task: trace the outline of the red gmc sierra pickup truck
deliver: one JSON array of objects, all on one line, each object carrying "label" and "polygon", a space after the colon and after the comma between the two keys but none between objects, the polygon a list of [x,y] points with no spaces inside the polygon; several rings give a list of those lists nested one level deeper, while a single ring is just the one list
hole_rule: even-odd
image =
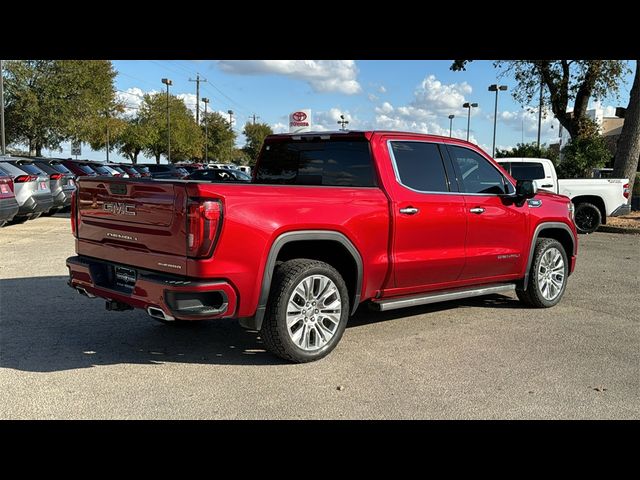
[{"label": "red gmc sierra pickup truck", "polygon": [[329,354],[340,340],[350,315],[364,302],[379,311],[515,290],[521,302],[533,307],[552,307],[560,301],[576,262],[577,234],[573,219],[573,205],[567,197],[537,190],[531,181],[516,181],[476,145],[457,139],[421,134],[384,131],[350,131],[272,135],[266,138],[250,183],[215,183],[187,180],[124,179],[112,177],[80,177],[73,202],[71,219],[77,255],[68,259],[69,285],[85,296],[105,298],[108,310],[145,309],[149,315],[165,323],[235,317],[246,328],[258,330],[268,350],[293,362],[313,361]]}]

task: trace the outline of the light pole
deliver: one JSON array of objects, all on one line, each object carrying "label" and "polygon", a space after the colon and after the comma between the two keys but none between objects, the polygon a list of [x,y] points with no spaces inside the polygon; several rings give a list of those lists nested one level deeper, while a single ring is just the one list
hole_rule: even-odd
[{"label": "light pole", "polygon": [[448,117],[450,121],[450,137],[452,137],[452,122],[455,117],[456,116],[452,114],[448,116]]},{"label": "light pole", "polygon": [[341,130],[345,131],[346,130],[345,126],[350,123],[349,122],[348,120],[345,120],[344,115],[341,114],[340,117],[342,119],[336,122],[341,125]]},{"label": "light pole", "polygon": [[463,104],[463,108],[467,108],[468,110],[468,116],[467,135],[466,140],[469,141],[470,129],[470,120],[471,108],[473,108],[478,107],[478,103],[471,103],[467,102]]},{"label": "light pole", "polygon": [[496,91],[495,102],[494,119],[493,140],[492,153],[492,157],[495,157],[496,136],[497,118],[498,96],[498,91],[506,91],[508,87],[504,85],[493,84],[488,87],[488,91]]},{"label": "light pole", "polygon": [[204,103],[204,113],[205,135],[205,163],[208,163],[208,126],[207,111],[207,107],[209,102],[209,98],[202,98],[202,102]]},{"label": "light pole", "polygon": [[108,109],[106,112],[106,162],[109,163],[109,153],[110,147],[109,128],[109,117],[110,113]]},{"label": "light pole", "polygon": [[232,125],[233,116],[234,112],[232,110],[228,110],[227,112],[229,115],[229,119],[230,129],[233,130]]},{"label": "light pole", "polygon": [[167,157],[168,163],[171,163],[171,158],[170,135],[170,113],[169,92],[169,88],[172,84],[172,80],[167,78],[162,78],[162,83],[166,85],[167,110],[167,139],[168,143],[167,148]]},{"label": "light pole", "polygon": [[5,135],[4,112],[4,97],[3,74],[3,64],[1,59],[0,62],[0,125],[1,147],[1,154],[6,155]]}]

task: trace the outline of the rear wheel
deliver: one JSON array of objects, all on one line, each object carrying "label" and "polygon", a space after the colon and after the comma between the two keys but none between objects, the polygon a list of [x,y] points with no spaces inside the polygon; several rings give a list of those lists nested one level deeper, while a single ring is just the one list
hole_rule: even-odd
[{"label": "rear wheel", "polygon": [[593,233],[600,226],[602,219],[602,215],[599,209],[593,204],[584,202],[577,205],[575,211],[575,223],[579,233]]},{"label": "rear wheel", "polygon": [[522,288],[516,288],[517,297],[524,303],[535,308],[547,308],[556,305],[562,297],[565,291],[568,274],[568,259],[562,244],[554,239],[542,238],[537,240],[533,259],[529,273],[526,291]]},{"label": "rear wheel", "polygon": [[321,261],[306,259],[295,259],[283,263],[276,268],[265,317],[260,333],[267,349],[276,355],[293,362],[299,363],[317,360],[329,354],[339,342],[344,332],[349,314],[349,299],[347,287],[339,272],[329,265]]},{"label": "rear wheel", "polygon": [[0,228],[4,227],[7,223],[7,221],[0,221]]},{"label": "rear wheel", "polygon": [[21,224],[25,222],[29,219],[29,216],[16,216],[8,223],[11,224]]}]

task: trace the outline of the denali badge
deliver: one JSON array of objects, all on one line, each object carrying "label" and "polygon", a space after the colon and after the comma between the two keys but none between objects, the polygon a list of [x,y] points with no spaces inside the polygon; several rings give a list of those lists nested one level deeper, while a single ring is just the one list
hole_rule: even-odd
[{"label": "denali badge", "polygon": [[133,236],[116,233],[107,232],[105,236],[109,237],[126,240],[130,240],[137,241],[137,237],[133,237]]},{"label": "denali badge", "polygon": [[105,202],[103,205],[103,210],[111,213],[115,215],[136,215],[135,206],[134,204],[131,204],[119,202]]},{"label": "denali badge", "polygon": [[179,265],[171,264],[160,262],[158,262],[157,265],[159,266],[171,268],[177,269],[181,269],[182,267]]}]

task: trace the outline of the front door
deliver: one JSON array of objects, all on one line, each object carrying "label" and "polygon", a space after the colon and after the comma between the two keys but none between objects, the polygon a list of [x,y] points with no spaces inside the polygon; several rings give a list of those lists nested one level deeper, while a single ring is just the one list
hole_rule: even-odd
[{"label": "front door", "polygon": [[464,194],[467,222],[466,261],[460,280],[483,279],[489,280],[493,277],[516,275],[521,272],[526,257],[524,250],[526,246],[526,226],[528,211],[528,202],[518,207],[514,202],[513,197],[508,195],[515,192],[514,187],[490,161],[475,151],[461,146],[448,146],[456,172],[460,189]]},{"label": "front door", "polygon": [[440,284],[456,281],[461,274],[465,261],[465,243],[466,217],[464,196],[450,189],[449,177],[454,176],[450,165],[446,168],[441,149],[443,145],[421,141],[403,140],[391,140],[388,145],[397,181],[393,185],[393,214],[395,223],[393,249],[395,288],[397,294],[418,292]]}]

